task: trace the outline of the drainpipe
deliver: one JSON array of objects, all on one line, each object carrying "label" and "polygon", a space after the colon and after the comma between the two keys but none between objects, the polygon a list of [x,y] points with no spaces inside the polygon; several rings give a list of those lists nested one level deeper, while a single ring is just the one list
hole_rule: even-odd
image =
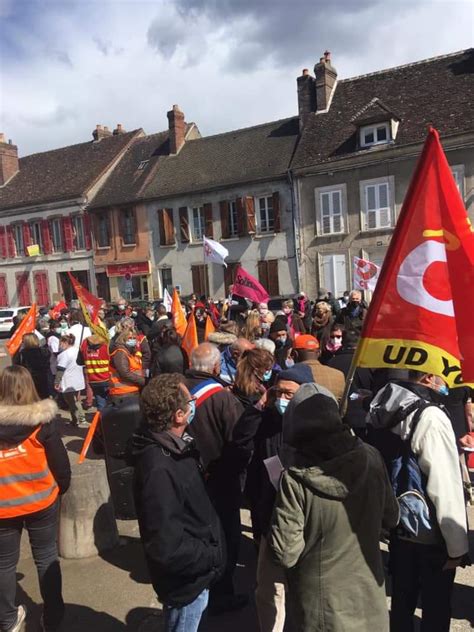
[{"label": "drainpipe", "polygon": [[296,182],[293,176],[292,170],[288,168],[287,175],[291,192],[293,226],[294,246],[294,257],[296,265],[297,283],[297,292],[301,292],[301,276],[300,267],[302,258],[301,257],[301,246],[300,223],[299,201],[296,189]]}]

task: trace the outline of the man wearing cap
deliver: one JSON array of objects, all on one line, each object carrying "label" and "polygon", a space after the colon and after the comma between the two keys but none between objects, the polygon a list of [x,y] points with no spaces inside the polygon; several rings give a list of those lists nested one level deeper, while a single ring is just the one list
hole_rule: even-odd
[{"label": "man wearing cap", "polygon": [[293,352],[296,362],[308,365],[312,372],[314,382],[323,386],[329,390],[339,402],[341,401],[345,385],[345,377],[342,371],[323,365],[319,361],[319,342],[314,336],[305,334],[297,337],[294,342],[293,348]]},{"label": "man wearing cap", "polygon": [[247,466],[247,481],[246,490],[250,503],[254,540],[259,543],[259,550],[257,572],[256,604],[261,632],[283,632],[285,621],[285,579],[282,569],[275,564],[268,549],[267,538],[276,495],[276,489],[271,482],[264,461],[273,458],[278,470],[281,466],[279,459],[285,464],[285,459],[282,453],[282,420],[285,409],[301,385],[312,381],[311,369],[303,363],[278,373],[276,385],[268,391],[255,406],[251,406],[246,409],[234,428],[233,435],[233,447],[243,469]]}]

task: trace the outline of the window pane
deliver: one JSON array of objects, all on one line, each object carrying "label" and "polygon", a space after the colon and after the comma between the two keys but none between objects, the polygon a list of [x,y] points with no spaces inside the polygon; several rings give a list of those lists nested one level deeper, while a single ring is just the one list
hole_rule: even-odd
[{"label": "window pane", "polygon": [[331,219],[329,215],[328,216],[324,216],[322,219],[322,233],[327,234],[331,233]]},{"label": "window pane", "polygon": [[237,206],[235,201],[231,201],[229,204],[229,232],[230,236],[236,236],[238,231],[237,226]]},{"label": "window pane", "polygon": [[193,239],[197,241],[202,240],[204,232],[203,212],[201,207],[196,207],[192,209],[193,217]]},{"label": "window pane", "polygon": [[53,219],[51,223],[51,228],[53,245],[53,249],[56,253],[62,251],[62,240],[61,219]]},{"label": "window pane", "polygon": [[76,250],[81,250],[85,249],[84,233],[83,226],[83,218],[80,216],[75,216],[73,219],[73,224],[75,236],[74,239]]},{"label": "window pane", "polygon": [[267,208],[267,230],[270,232],[274,230],[274,218],[273,205],[273,201],[272,197],[268,197],[266,198]]},{"label": "window pane", "polygon": [[329,215],[330,211],[330,207],[329,194],[327,193],[322,193],[321,196],[321,204],[322,214],[325,215]]},{"label": "window pane", "polygon": [[390,209],[386,208],[382,208],[379,212],[379,217],[380,227],[387,227],[391,225],[390,213]]},{"label": "window pane", "polygon": [[342,219],[340,215],[334,215],[333,218],[333,232],[337,233],[342,232]]},{"label": "window pane", "polygon": [[14,229],[14,238],[16,251],[16,255],[18,256],[22,256],[24,251],[23,234],[21,225],[15,225],[13,231]]},{"label": "window pane", "polygon": [[383,208],[388,207],[389,203],[388,202],[388,184],[380,184],[378,188],[379,188],[379,204],[381,208]]},{"label": "window pane", "polygon": [[374,132],[372,131],[368,131],[364,133],[364,142],[365,144],[369,144],[374,143]]},{"label": "window pane", "polygon": [[367,214],[367,228],[371,229],[375,229],[377,227],[376,216],[377,218],[376,213],[375,211],[369,211]]},{"label": "window pane", "polygon": [[367,204],[367,210],[374,210],[376,207],[376,203],[375,186],[367,186],[366,188]]},{"label": "window pane", "polygon": [[340,214],[341,212],[340,197],[340,192],[335,190],[332,194],[332,198],[333,212],[335,214]]},{"label": "window pane", "polygon": [[382,141],[387,140],[387,130],[386,126],[382,126],[377,128],[377,141]]}]

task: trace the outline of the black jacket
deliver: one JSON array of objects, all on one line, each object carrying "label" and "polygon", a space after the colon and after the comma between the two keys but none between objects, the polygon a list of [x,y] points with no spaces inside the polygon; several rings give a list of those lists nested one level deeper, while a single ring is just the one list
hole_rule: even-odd
[{"label": "black jacket", "polygon": [[142,427],[133,436],[129,447],[130,461],[134,466],[134,497],[142,542],[153,586],[160,600],[166,605],[180,607],[190,603],[219,577],[224,567],[223,542],[219,520],[207,494],[199,461],[199,454],[191,437],[185,433],[182,439],[166,431],[156,433]]},{"label": "black jacket", "polygon": [[178,373],[183,374],[187,366],[187,358],[185,353],[179,345],[172,345],[160,346],[156,340],[152,346],[151,375],[153,377],[165,373]]},{"label": "black jacket", "polygon": [[18,364],[26,368],[31,374],[38,394],[41,399],[45,399],[52,395],[52,378],[50,366],[50,351],[48,347],[38,347],[21,350],[14,356],[14,364]]},{"label": "black jacket", "polygon": [[137,329],[142,332],[147,337],[155,321],[150,319],[146,316],[144,312],[139,312],[137,316],[135,321]]},{"label": "black jacket", "polygon": [[65,493],[69,487],[71,478],[71,469],[67,452],[62,442],[57,422],[58,406],[52,399],[45,399],[30,405],[5,405],[0,402],[0,444],[16,446],[24,441],[41,425],[37,438],[44,447],[49,468],[58,485],[60,494]]}]

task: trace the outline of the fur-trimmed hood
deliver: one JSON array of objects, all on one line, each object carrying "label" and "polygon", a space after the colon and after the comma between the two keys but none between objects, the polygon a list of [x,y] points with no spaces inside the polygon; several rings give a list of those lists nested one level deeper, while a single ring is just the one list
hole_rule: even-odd
[{"label": "fur-trimmed hood", "polygon": [[51,399],[46,399],[35,403],[26,405],[3,405],[0,401],[0,427],[9,426],[25,426],[34,427],[40,424],[46,424],[51,422],[58,414],[58,407],[55,401]]}]

